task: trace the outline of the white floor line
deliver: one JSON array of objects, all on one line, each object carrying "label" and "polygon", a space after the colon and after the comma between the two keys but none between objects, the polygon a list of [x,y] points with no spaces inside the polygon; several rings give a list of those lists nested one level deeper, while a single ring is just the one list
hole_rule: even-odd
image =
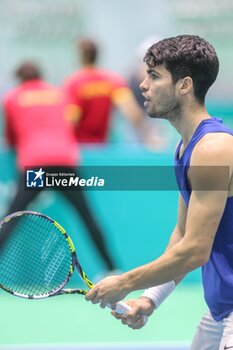
[{"label": "white floor line", "polygon": [[156,343],[144,342],[138,343],[127,342],[123,343],[119,342],[115,342],[113,343],[87,343],[71,344],[73,343],[67,344],[24,344],[0,345],[0,350],[188,350],[188,343],[180,343],[176,342],[172,343],[171,342],[167,343],[161,342],[163,343]]}]

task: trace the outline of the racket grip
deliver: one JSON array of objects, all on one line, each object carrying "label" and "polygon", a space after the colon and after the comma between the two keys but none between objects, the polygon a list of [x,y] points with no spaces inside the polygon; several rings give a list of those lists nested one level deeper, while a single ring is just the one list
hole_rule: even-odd
[{"label": "racket grip", "polygon": [[[123,315],[125,315],[132,309],[131,306],[130,306],[124,302],[121,301],[116,303],[116,308],[113,310],[117,313]],[[145,326],[146,322],[147,324],[148,318],[145,314],[143,317],[143,322]],[[111,309],[112,309],[111,304],[107,304],[106,306]]]}]

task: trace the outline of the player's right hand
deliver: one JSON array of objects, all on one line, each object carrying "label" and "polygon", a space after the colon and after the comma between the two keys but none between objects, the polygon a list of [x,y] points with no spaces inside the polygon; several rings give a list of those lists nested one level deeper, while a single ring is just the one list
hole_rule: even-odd
[{"label": "player's right hand", "polygon": [[121,320],[122,324],[128,325],[129,327],[134,329],[138,329],[142,328],[145,324],[145,321],[144,316],[150,316],[153,312],[155,308],[155,306],[151,299],[150,299],[146,297],[138,297],[140,298],[123,301],[132,307],[132,309],[127,314],[127,315],[123,314],[121,315],[113,311],[112,310],[112,315],[116,318],[120,320]]}]

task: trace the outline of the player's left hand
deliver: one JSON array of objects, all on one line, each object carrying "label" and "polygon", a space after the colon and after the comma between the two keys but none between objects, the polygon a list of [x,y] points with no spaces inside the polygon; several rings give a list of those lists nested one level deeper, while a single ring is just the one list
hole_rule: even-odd
[{"label": "player's left hand", "polygon": [[107,304],[111,304],[113,309],[115,306],[116,302],[122,300],[129,292],[124,284],[123,280],[122,275],[113,275],[115,276],[110,276],[104,279],[98,283],[87,293],[85,297],[87,301],[91,301],[93,304],[100,303],[100,305],[103,309]]},{"label": "player's left hand", "polygon": [[139,329],[145,326],[147,319],[145,321],[145,316],[147,317],[149,316],[153,313],[155,309],[155,305],[152,301],[152,300],[146,297],[140,297],[138,298],[125,301],[125,303],[129,305],[132,309],[126,314],[119,314],[113,310],[112,314],[116,319],[121,320],[122,324],[126,325],[131,328],[134,329]]}]

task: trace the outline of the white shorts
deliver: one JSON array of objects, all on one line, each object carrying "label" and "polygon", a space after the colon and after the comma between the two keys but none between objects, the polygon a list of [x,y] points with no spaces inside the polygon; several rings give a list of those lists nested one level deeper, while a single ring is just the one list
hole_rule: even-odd
[{"label": "white shorts", "polygon": [[202,319],[198,327],[197,328],[196,333],[192,342],[190,350],[229,350],[233,349],[233,312],[226,318],[219,322],[216,322],[211,316],[210,312],[207,312]]}]

